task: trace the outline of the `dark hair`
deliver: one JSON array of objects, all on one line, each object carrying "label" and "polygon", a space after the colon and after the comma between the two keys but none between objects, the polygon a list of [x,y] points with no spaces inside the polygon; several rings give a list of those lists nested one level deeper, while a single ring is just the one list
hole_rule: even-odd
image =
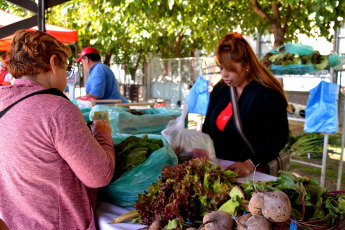
[{"label": "dark hair", "polygon": [[90,53],[85,55],[81,58],[84,59],[86,57],[87,57],[93,61],[100,61],[101,59],[100,55],[96,53]]},{"label": "dark hair", "polygon": [[8,51],[6,60],[7,68],[13,77],[17,78],[23,75],[35,76],[39,74],[47,72],[51,69],[50,64],[50,58],[55,54],[57,58],[57,65],[61,67],[66,64],[68,56],[71,56],[71,52],[70,48],[59,41],[54,37],[40,30],[32,31],[20,30],[15,33],[13,38],[11,42],[10,50]]},{"label": "dark hair", "polygon": [[219,42],[217,48],[216,53],[216,57],[217,61],[221,66],[227,70],[231,69],[232,63],[241,63],[243,67],[248,63],[250,75],[249,76],[250,80],[255,80],[266,87],[273,89],[277,91],[283,95],[285,99],[287,104],[287,108],[289,109],[289,105],[286,94],[283,87],[280,83],[273,75],[259,60],[253,51],[249,44],[240,34],[234,32],[224,36]]}]

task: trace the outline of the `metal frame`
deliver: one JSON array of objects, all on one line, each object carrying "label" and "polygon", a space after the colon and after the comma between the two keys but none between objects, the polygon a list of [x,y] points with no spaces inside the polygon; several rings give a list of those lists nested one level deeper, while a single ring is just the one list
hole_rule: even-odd
[{"label": "metal frame", "polygon": [[26,29],[30,28],[34,26],[38,26],[38,29],[44,31],[45,33],[45,10],[49,8],[66,2],[70,0],[38,0],[38,4],[33,1],[29,0],[4,0],[6,1],[16,5],[31,12],[36,14],[36,15],[26,19],[20,21],[0,28],[0,38],[3,38],[11,35],[16,31],[22,29]]}]

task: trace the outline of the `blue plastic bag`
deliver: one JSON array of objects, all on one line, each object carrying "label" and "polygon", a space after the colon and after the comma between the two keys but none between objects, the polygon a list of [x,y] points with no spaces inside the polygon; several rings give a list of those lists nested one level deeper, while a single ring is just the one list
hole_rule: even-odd
[{"label": "blue plastic bag", "polygon": [[336,133],[338,130],[338,111],[337,107],[338,91],[338,85],[334,83],[325,82],[323,78],[320,83],[314,88],[310,90],[310,94],[305,112],[305,117],[304,132],[309,132]]},{"label": "blue plastic bag", "polygon": [[209,101],[209,96],[208,87],[210,82],[205,79],[201,76],[200,75],[192,87],[186,99],[186,100],[188,104],[188,112],[190,113],[194,113],[202,115],[206,115],[207,110]]},{"label": "blue plastic bag", "polygon": [[[137,201],[139,193],[143,194],[145,190],[155,182],[157,181],[157,177],[161,176],[161,170],[166,166],[172,166],[177,164],[178,160],[176,155],[166,140],[160,135],[149,134],[148,137],[154,139],[161,139],[165,146],[153,152],[144,162],[140,164],[136,167],[128,171],[123,174],[117,179],[106,186],[98,189],[98,199],[103,201],[117,205],[123,207],[133,207],[133,204]],[[117,137],[113,138],[114,144],[120,143],[130,136],[132,136],[128,134],[118,134]],[[133,135],[138,137],[142,137],[142,135]]]}]

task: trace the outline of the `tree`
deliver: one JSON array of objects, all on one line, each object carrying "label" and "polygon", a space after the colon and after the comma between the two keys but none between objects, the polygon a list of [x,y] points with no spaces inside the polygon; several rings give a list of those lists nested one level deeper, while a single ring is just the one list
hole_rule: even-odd
[{"label": "tree", "polygon": [[31,12],[17,6],[4,0],[0,0],[0,9],[1,9],[12,14],[18,15],[19,16],[26,17],[33,16],[33,14]]},{"label": "tree", "polygon": [[345,1],[329,0],[278,0],[274,1],[264,0],[250,0],[250,4],[245,0],[232,1],[234,6],[230,11],[234,22],[239,24],[242,30],[250,34],[255,35],[256,29],[261,35],[268,32],[274,35],[274,48],[280,46],[289,41],[298,41],[298,34],[305,34],[312,37],[320,36],[325,37],[330,41],[332,40],[333,36],[331,28],[339,28],[341,22],[337,18],[345,14]]},{"label": "tree", "polygon": [[117,62],[127,63],[149,58],[152,53],[163,58],[182,57],[190,56],[195,49],[202,50],[204,55],[209,55],[214,49],[218,40],[227,33],[240,29],[245,34],[255,36],[257,31],[261,34],[270,33],[274,35],[274,48],[290,41],[298,41],[298,34],[304,34],[315,37],[320,36],[325,37],[331,42],[333,35],[331,29],[339,27],[340,23],[336,18],[345,14],[345,1],[335,0],[239,0],[226,1],[222,0],[207,1],[202,0],[72,0],[50,9],[48,13],[48,23],[62,26],[77,29],[80,48],[89,45],[94,46],[104,53],[107,61],[112,57]]}]

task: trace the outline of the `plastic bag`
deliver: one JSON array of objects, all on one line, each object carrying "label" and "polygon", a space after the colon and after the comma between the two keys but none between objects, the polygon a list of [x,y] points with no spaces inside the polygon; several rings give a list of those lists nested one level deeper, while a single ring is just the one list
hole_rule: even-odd
[{"label": "plastic bag", "polygon": [[338,131],[338,111],[337,107],[338,91],[338,85],[334,83],[325,82],[323,78],[320,83],[314,88],[310,90],[310,94],[305,112],[305,117],[304,132],[312,132],[335,133]]},{"label": "plastic bag", "polygon": [[336,52],[334,53],[330,55],[329,54],[328,60],[329,58],[329,67],[333,67],[345,62],[345,56],[341,55],[343,56],[338,55]]},{"label": "plastic bag", "polygon": [[88,122],[90,121],[89,115],[91,111],[91,108],[80,108],[81,111],[84,119],[87,123]]},{"label": "plastic bag", "polygon": [[213,142],[209,135],[195,130],[189,130],[185,128],[185,119],[188,110],[188,106],[186,102],[183,105],[183,110],[182,115],[175,120],[170,121],[167,126],[167,128],[162,131],[162,136],[166,139],[173,149],[178,157],[180,162],[191,159],[197,157],[203,157],[208,158],[213,165],[220,165],[216,157]]},{"label": "plastic bag", "polygon": [[210,82],[205,79],[201,76],[199,76],[199,77],[194,84],[191,89],[186,99],[188,103],[188,112],[190,113],[194,113],[202,115],[205,115],[207,111],[209,100],[209,96],[208,87]]},{"label": "plastic bag", "polygon": [[280,75],[289,74],[294,74],[298,75],[307,74],[315,74],[318,70],[311,64],[290,64],[285,66],[272,64],[270,67],[271,72],[274,74]]},{"label": "plastic bag", "polygon": [[175,119],[182,114],[182,109],[173,109],[162,107],[153,108],[145,109],[140,109],[145,115],[135,115],[127,112],[128,108],[115,106],[96,105],[91,111],[89,116],[91,121],[93,115],[95,111],[109,111],[109,120],[112,130],[112,137],[115,137],[118,133],[127,134],[160,134],[163,129],[165,129],[169,121]]},{"label": "plastic bag", "polygon": [[[121,175],[118,179],[106,186],[98,189],[98,199],[102,201],[110,203],[123,207],[133,206],[133,204],[138,200],[138,194],[143,194],[145,190],[155,182],[157,181],[157,177],[161,176],[161,170],[166,166],[172,166],[177,164],[178,160],[176,155],[170,146],[164,138],[160,135],[153,135],[148,135],[149,138],[160,139],[164,142],[164,147],[157,150],[152,153],[144,162],[140,164],[136,167],[128,171]],[[118,137],[113,138],[114,144],[120,143],[132,135],[124,134],[118,134]],[[138,137],[142,137],[142,135],[134,135]]]},{"label": "plastic bag", "polygon": [[289,42],[287,42],[287,43],[268,52],[271,53],[278,53],[287,52],[291,54],[305,55],[309,55],[316,51],[311,46],[300,44],[293,44]]}]

